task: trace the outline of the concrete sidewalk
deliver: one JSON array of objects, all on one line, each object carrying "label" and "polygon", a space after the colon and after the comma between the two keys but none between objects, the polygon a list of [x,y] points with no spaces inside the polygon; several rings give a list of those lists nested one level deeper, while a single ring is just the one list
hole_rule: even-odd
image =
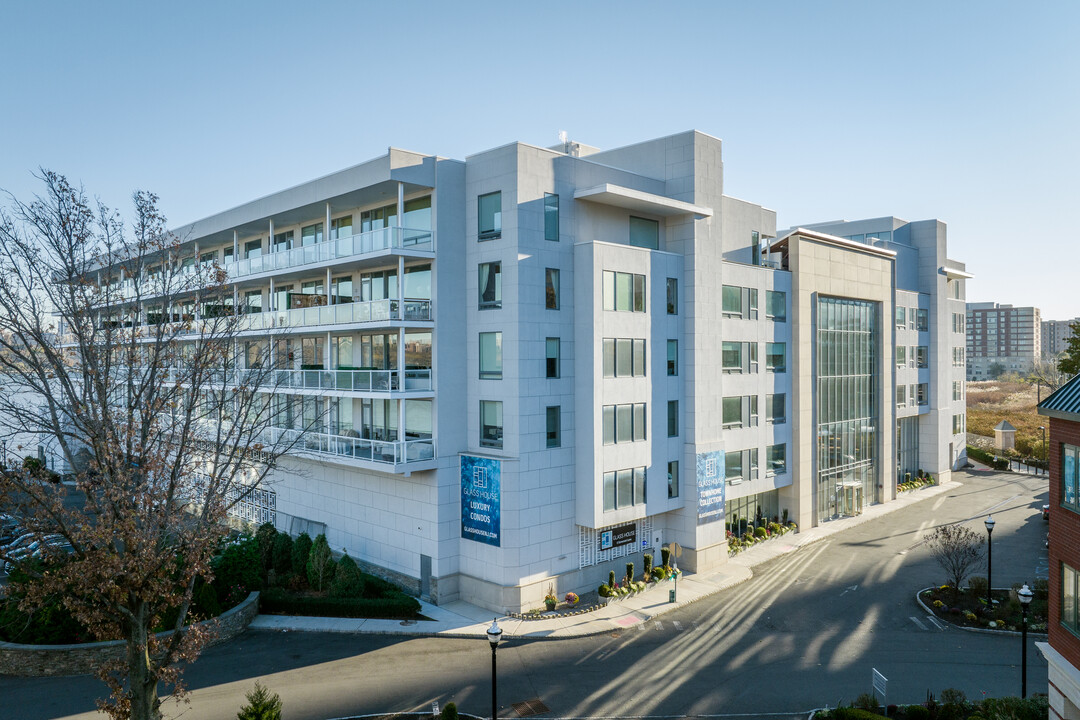
[{"label": "concrete sidewalk", "polygon": [[[664,582],[643,593],[622,599],[591,612],[569,616],[545,613],[538,619],[498,618],[505,638],[555,639],[600,634],[638,625],[662,614],[687,605],[748,580],[753,576],[752,568],[853,527],[960,487],[959,483],[951,481],[944,484],[903,494],[893,502],[869,507],[861,515],[837,520],[793,534],[788,534],[753,547],[733,557],[721,568],[699,574],[684,573],[677,585],[677,603],[668,603],[668,591],[676,588],[673,582]],[[484,636],[493,616],[494,612],[459,601],[440,606],[421,602],[422,612],[430,621],[412,621],[260,615],[250,624],[251,629],[267,630],[357,633],[480,638]]]}]

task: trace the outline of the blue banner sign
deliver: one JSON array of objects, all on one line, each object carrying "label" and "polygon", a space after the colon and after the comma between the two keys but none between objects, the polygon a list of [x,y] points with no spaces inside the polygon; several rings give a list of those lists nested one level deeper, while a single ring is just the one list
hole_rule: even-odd
[{"label": "blue banner sign", "polygon": [[500,491],[501,461],[489,458],[462,455],[460,460],[461,478],[461,537],[499,547],[501,543],[500,522]]},{"label": "blue banner sign", "polygon": [[696,458],[696,471],[698,495],[698,524],[702,525],[722,520],[724,516],[726,493],[724,451],[714,451],[705,453],[699,453]]}]

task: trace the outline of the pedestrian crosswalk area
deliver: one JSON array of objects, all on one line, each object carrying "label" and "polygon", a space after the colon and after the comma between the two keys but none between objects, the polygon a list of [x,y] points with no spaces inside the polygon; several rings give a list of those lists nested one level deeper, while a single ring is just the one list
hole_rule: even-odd
[{"label": "pedestrian crosswalk area", "polygon": [[927,615],[923,618],[915,616],[910,616],[910,620],[920,631],[935,632],[940,632],[946,629],[946,624],[939,619],[932,615]]},{"label": "pedestrian crosswalk area", "polygon": [[[640,620],[630,625],[623,624],[623,629],[645,632],[649,631],[670,633],[675,632],[694,632],[719,633],[724,627],[722,623],[702,623],[697,620],[686,621],[654,619],[650,620]],[[918,616],[913,615],[908,618],[911,627],[921,632],[944,632],[948,626],[945,622],[932,615]]]}]

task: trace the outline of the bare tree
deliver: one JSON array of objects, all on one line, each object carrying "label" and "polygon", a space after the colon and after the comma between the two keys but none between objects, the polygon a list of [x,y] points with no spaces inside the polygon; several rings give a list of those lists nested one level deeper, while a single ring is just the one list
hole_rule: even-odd
[{"label": "bare tree", "polygon": [[[74,549],[70,558],[46,557],[46,566],[27,564],[24,570],[34,576],[22,605],[27,612],[58,596],[74,617],[101,639],[123,638],[127,647],[126,659],[98,670],[112,694],[98,706],[115,718],[160,719],[159,682],[174,686],[174,696],[183,697],[180,663],[194,659],[207,640],[207,632],[187,626],[196,579],[209,577],[230,506],[247,498],[266,478],[280,456],[300,443],[305,431],[280,432],[275,426],[281,398],[274,399],[273,339],[244,344],[250,317],[243,314],[222,266],[201,262],[191,246],[168,232],[154,194],[135,192],[131,226],[56,173],[41,171],[45,192],[29,203],[14,198],[0,214],[0,433],[47,445],[61,459],[85,501],[73,503],[65,485],[47,482],[39,468],[10,465],[0,476],[0,505],[13,509],[36,534],[61,534]],[[153,634],[167,614],[179,612],[165,634]]]},{"label": "bare tree", "polygon": [[1026,379],[1028,382],[1037,383],[1047,386],[1047,395],[1055,391],[1071,378],[1061,371],[1056,362],[1044,360],[1036,360]]},{"label": "bare tree", "polygon": [[940,526],[929,534],[924,542],[932,556],[946,573],[947,581],[955,592],[959,592],[962,581],[983,561],[983,536],[960,524]]}]

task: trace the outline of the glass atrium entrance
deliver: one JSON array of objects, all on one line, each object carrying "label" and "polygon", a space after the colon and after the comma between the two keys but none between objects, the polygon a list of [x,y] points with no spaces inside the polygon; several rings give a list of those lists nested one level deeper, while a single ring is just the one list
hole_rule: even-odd
[{"label": "glass atrium entrance", "polygon": [[878,303],[842,298],[819,297],[817,307],[815,381],[817,392],[816,406],[817,422],[816,504],[818,522],[861,513],[865,504],[880,502],[877,491],[877,412],[879,405],[877,389]]}]

